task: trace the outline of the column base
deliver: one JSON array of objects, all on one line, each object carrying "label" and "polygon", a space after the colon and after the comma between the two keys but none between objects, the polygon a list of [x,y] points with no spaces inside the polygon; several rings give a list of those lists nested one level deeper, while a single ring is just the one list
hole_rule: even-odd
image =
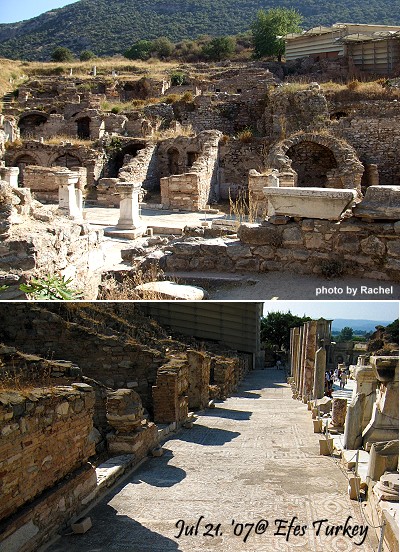
[{"label": "column base", "polygon": [[108,227],[104,229],[104,235],[108,237],[117,238],[135,239],[144,235],[147,231],[147,226],[141,226],[134,228],[128,229],[130,228],[124,229],[116,226],[114,227]]}]

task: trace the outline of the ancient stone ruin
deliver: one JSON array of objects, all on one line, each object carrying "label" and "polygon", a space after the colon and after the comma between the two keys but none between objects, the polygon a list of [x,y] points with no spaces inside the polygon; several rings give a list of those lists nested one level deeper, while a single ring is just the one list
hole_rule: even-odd
[{"label": "ancient stone ruin", "polygon": [[25,302],[0,308],[0,432],[2,501],[0,511],[0,547],[5,550],[33,551],[72,521],[78,523],[81,514],[115,479],[150,455],[162,455],[162,440],[171,432],[192,426],[196,410],[205,409],[211,400],[226,397],[234,392],[242,379],[254,366],[254,355],[233,349],[226,345],[182,336],[174,337],[154,320],[149,318],[134,304],[105,304],[100,308],[91,303],[78,308],[72,304],[58,309],[56,304],[31,306]]},{"label": "ancient stone ruin", "polygon": [[[277,65],[254,62],[241,67],[212,67],[206,76],[189,67],[185,85],[171,87],[171,78],[125,77],[35,77],[21,85],[14,101],[4,105],[0,131],[1,179],[12,186],[14,199],[2,199],[2,227],[8,228],[2,239],[7,250],[24,249],[25,225],[36,227],[39,210],[21,209],[21,195],[34,194],[35,201],[46,205],[41,212],[42,236],[51,235],[50,204],[60,216],[82,223],[88,206],[121,208],[114,234],[105,220],[108,237],[138,239],[148,231],[139,217],[146,208],[162,211],[220,213],[213,221],[191,227],[182,235],[157,223],[148,230],[167,236],[167,243],[159,244],[157,262],[161,269],[170,273],[198,271],[242,272],[291,271],[325,276],[346,274],[395,282],[398,278],[399,186],[397,120],[399,116],[394,94],[386,90],[372,98],[350,89],[342,93],[314,81],[302,86],[284,82]],[[8,287],[9,298],[18,297],[18,284],[44,273],[68,274],[87,298],[96,298],[96,291],[86,281],[102,279],[102,258],[101,234],[78,255],[97,259],[87,263],[85,276],[74,263],[51,263],[47,267],[38,261],[28,270],[21,257],[10,254],[0,264],[1,282]],[[132,265],[133,270],[141,270],[153,250],[143,250]],[[42,245],[34,244],[38,260],[44,248],[57,246],[49,239]],[[121,109],[108,110],[103,106],[112,101],[121,102]],[[138,108],[124,110],[125,102],[137,102]],[[62,250],[69,247],[68,240],[59,242]],[[238,213],[244,199],[246,215]]]}]

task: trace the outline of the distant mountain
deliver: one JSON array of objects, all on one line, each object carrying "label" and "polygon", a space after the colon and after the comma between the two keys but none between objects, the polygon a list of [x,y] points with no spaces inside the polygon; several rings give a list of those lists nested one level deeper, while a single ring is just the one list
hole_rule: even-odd
[{"label": "distant mountain", "polygon": [[386,326],[394,320],[385,321],[373,320],[363,320],[341,319],[334,319],[332,323],[332,331],[341,331],[345,327],[350,327],[354,330],[365,331],[375,331],[375,327],[379,325]]},{"label": "distant mountain", "polygon": [[56,46],[66,46],[77,54],[86,49],[90,49],[100,56],[122,53],[134,42],[140,39],[153,39],[163,35],[175,42],[184,39],[192,39],[204,34],[215,36],[239,33],[248,30],[258,10],[279,7],[296,8],[304,17],[303,28],[340,22],[400,25],[400,0],[296,0],[81,0],[62,8],[49,11],[37,17],[17,23],[0,25],[0,56],[12,59],[47,60]]}]

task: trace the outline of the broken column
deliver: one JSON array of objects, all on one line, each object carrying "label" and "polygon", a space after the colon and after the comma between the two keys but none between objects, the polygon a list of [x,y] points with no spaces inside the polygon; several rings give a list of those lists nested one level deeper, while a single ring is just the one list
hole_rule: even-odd
[{"label": "broken column", "polygon": [[129,182],[118,182],[115,187],[116,191],[120,197],[120,214],[117,226],[105,229],[105,236],[125,237],[129,239],[134,239],[142,235],[146,232],[146,228],[143,224],[139,212],[139,194],[141,187],[141,183]]},{"label": "broken column", "polygon": [[87,182],[87,167],[76,167],[70,170],[78,174],[78,181],[75,188],[75,192],[77,207],[79,211],[81,216],[83,217],[83,196],[84,192]]},{"label": "broken column", "polygon": [[157,372],[156,384],[152,389],[153,393],[154,413],[154,419],[156,423],[162,423],[169,424],[174,423],[178,425],[186,421],[188,416],[188,367],[185,359],[181,358],[172,358],[167,364],[159,368]]},{"label": "broken column", "polygon": [[115,430],[107,434],[107,446],[110,453],[119,454],[134,453],[136,462],[145,456],[152,449],[158,444],[158,433],[157,428],[154,423],[148,422],[144,418],[144,412],[140,396],[133,389],[118,389],[120,390],[108,393],[106,404],[106,416],[108,424]]},{"label": "broken column", "polygon": [[319,399],[324,396],[325,384],[325,380],[326,366],[327,356],[325,347],[321,346],[316,352],[315,357],[315,370],[313,390],[313,399]]}]

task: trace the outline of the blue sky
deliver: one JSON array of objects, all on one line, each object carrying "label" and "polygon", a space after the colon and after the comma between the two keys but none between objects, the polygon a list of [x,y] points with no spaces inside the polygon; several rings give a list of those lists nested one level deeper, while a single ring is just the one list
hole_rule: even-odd
[{"label": "blue sky", "polygon": [[74,3],[74,0],[69,0],[65,1],[61,0],[19,0],[15,1],[5,0],[0,0],[0,23],[9,23],[16,22],[32,18],[50,10],[62,7],[66,5]]},{"label": "blue sky", "polygon": [[390,322],[399,317],[399,303],[396,301],[287,301],[268,301],[264,302],[264,315],[272,311],[286,312],[290,311],[292,314],[300,316],[306,315],[316,319],[322,317],[328,319],[332,319],[373,320],[386,321]]}]

